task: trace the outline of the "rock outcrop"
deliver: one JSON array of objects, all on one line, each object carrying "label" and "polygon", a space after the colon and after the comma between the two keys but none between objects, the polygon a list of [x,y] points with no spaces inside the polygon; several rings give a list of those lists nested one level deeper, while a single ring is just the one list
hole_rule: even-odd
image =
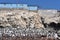
[{"label": "rock outcrop", "polygon": [[33,27],[38,28],[44,28],[44,27],[41,20],[41,16],[37,13],[28,11],[29,10],[20,10],[19,9],[17,10],[18,9],[14,10],[16,9],[12,10],[7,9],[9,10],[5,9],[7,10],[1,10],[0,13],[0,19],[1,23],[0,21],[0,26],[7,27],[7,26],[10,27],[8,26],[17,27],[23,27],[24,28],[28,27],[35,28]]},{"label": "rock outcrop", "polygon": [[60,17],[58,17],[57,10],[39,10],[38,12],[44,19],[44,23],[48,23],[48,24],[52,22],[58,23],[58,21]]},{"label": "rock outcrop", "polygon": [[1,10],[0,13],[0,27],[3,27],[1,26],[6,27],[11,27],[9,26],[14,27],[19,27],[28,28],[26,27],[35,28],[44,28],[45,26],[49,26],[47,27],[52,26],[50,27],[54,26],[54,28],[56,24],[56,27],[60,25],[60,12],[59,12],[56,10],[38,10],[38,13],[36,12],[26,10],[16,9],[7,9],[3,10],[5,9],[0,9]]},{"label": "rock outcrop", "polygon": [[56,29],[60,29],[60,12],[57,11],[59,10],[39,10],[38,12],[42,18],[43,23],[46,27],[50,27],[48,26],[53,27]]},{"label": "rock outcrop", "polygon": [[[8,40],[10,38],[12,40],[22,39],[21,40],[27,39],[25,40],[29,39],[30,40],[31,37],[31,40],[36,40],[36,39],[39,40],[39,39],[44,40],[46,39],[47,40],[51,40],[49,39],[53,40],[57,39],[55,40],[60,40],[60,12],[57,12],[57,10],[39,10],[38,13],[36,12],[26,10],[14,9],[4,9],[6,10],[0,9],[0,27],[4,27],[5,28],[0,28],[0,39],[3,40],[1,39],[6,40],[4,39]],[[55,30],[53,29],[55,28],[56,29],[57,29],[59,30]],[[53,28],[50,27],[55,27]],[[47,28],[47,26],[48,26],[48,27]],[[46,28],[45,29],[45,27],[46,27]],[[37,39],[37,38],[38,38],[38,39]]]}]

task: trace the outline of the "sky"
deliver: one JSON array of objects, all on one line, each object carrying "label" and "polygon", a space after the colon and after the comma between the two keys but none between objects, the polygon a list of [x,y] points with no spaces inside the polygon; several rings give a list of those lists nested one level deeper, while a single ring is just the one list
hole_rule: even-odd
[{"label": "sky", "polygon": [[7,3],[11,4],[9,3],[14,4],[25,4],[32,5],[39,6],[40,9],[55,9],[60,10],[60,0],[0,0],[0,3]]}]

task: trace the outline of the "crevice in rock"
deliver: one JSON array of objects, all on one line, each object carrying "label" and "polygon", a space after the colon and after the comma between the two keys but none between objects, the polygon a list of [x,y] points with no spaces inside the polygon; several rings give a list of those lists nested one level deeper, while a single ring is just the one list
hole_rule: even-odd
[{"label": "crevice in rock", "polygon": [[42,23],[46,29],[47,25],[48,24],[44,23],[44,18],[42,16],[41,19]]},{"label": "crevice in rock", "polygon": [[2,26],[0,26],[0,28],[5,28]]}]

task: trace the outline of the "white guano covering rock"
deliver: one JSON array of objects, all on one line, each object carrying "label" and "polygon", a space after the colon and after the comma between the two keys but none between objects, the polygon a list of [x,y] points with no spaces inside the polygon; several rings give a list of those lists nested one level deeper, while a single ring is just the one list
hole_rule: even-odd
[{"label": "white guano covering rock", "polygon": [[28,27],[35,28],[33,27],[38,28],[44,28],[43,24],[42,24],[40,15],[38,13],[27,11],[29,10],[23,10],[17,9],[19,10],[13,9],[15,10],[11,10],[7,9],[9,10],[1,10],[0,15],[0,28],[1,26],[5,27],[9,26],[10,28],[10,26],[15,27],[19,27],[17,26],[25,28]]}]

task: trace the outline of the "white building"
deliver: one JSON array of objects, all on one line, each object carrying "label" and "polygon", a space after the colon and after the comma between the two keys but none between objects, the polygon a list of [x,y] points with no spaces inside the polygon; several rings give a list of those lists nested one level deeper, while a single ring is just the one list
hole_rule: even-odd
[{"label": "white building", "polygon": [[0,4],[0,8],[18,8],[30,10],[37,10],[39,8],[36,6],[29,6],[26,4]]},{"label": "white building", "polygon": [[38,7],[36,6],[28,6],[28,8],[26,9],[31,10],[38,10]]}]

